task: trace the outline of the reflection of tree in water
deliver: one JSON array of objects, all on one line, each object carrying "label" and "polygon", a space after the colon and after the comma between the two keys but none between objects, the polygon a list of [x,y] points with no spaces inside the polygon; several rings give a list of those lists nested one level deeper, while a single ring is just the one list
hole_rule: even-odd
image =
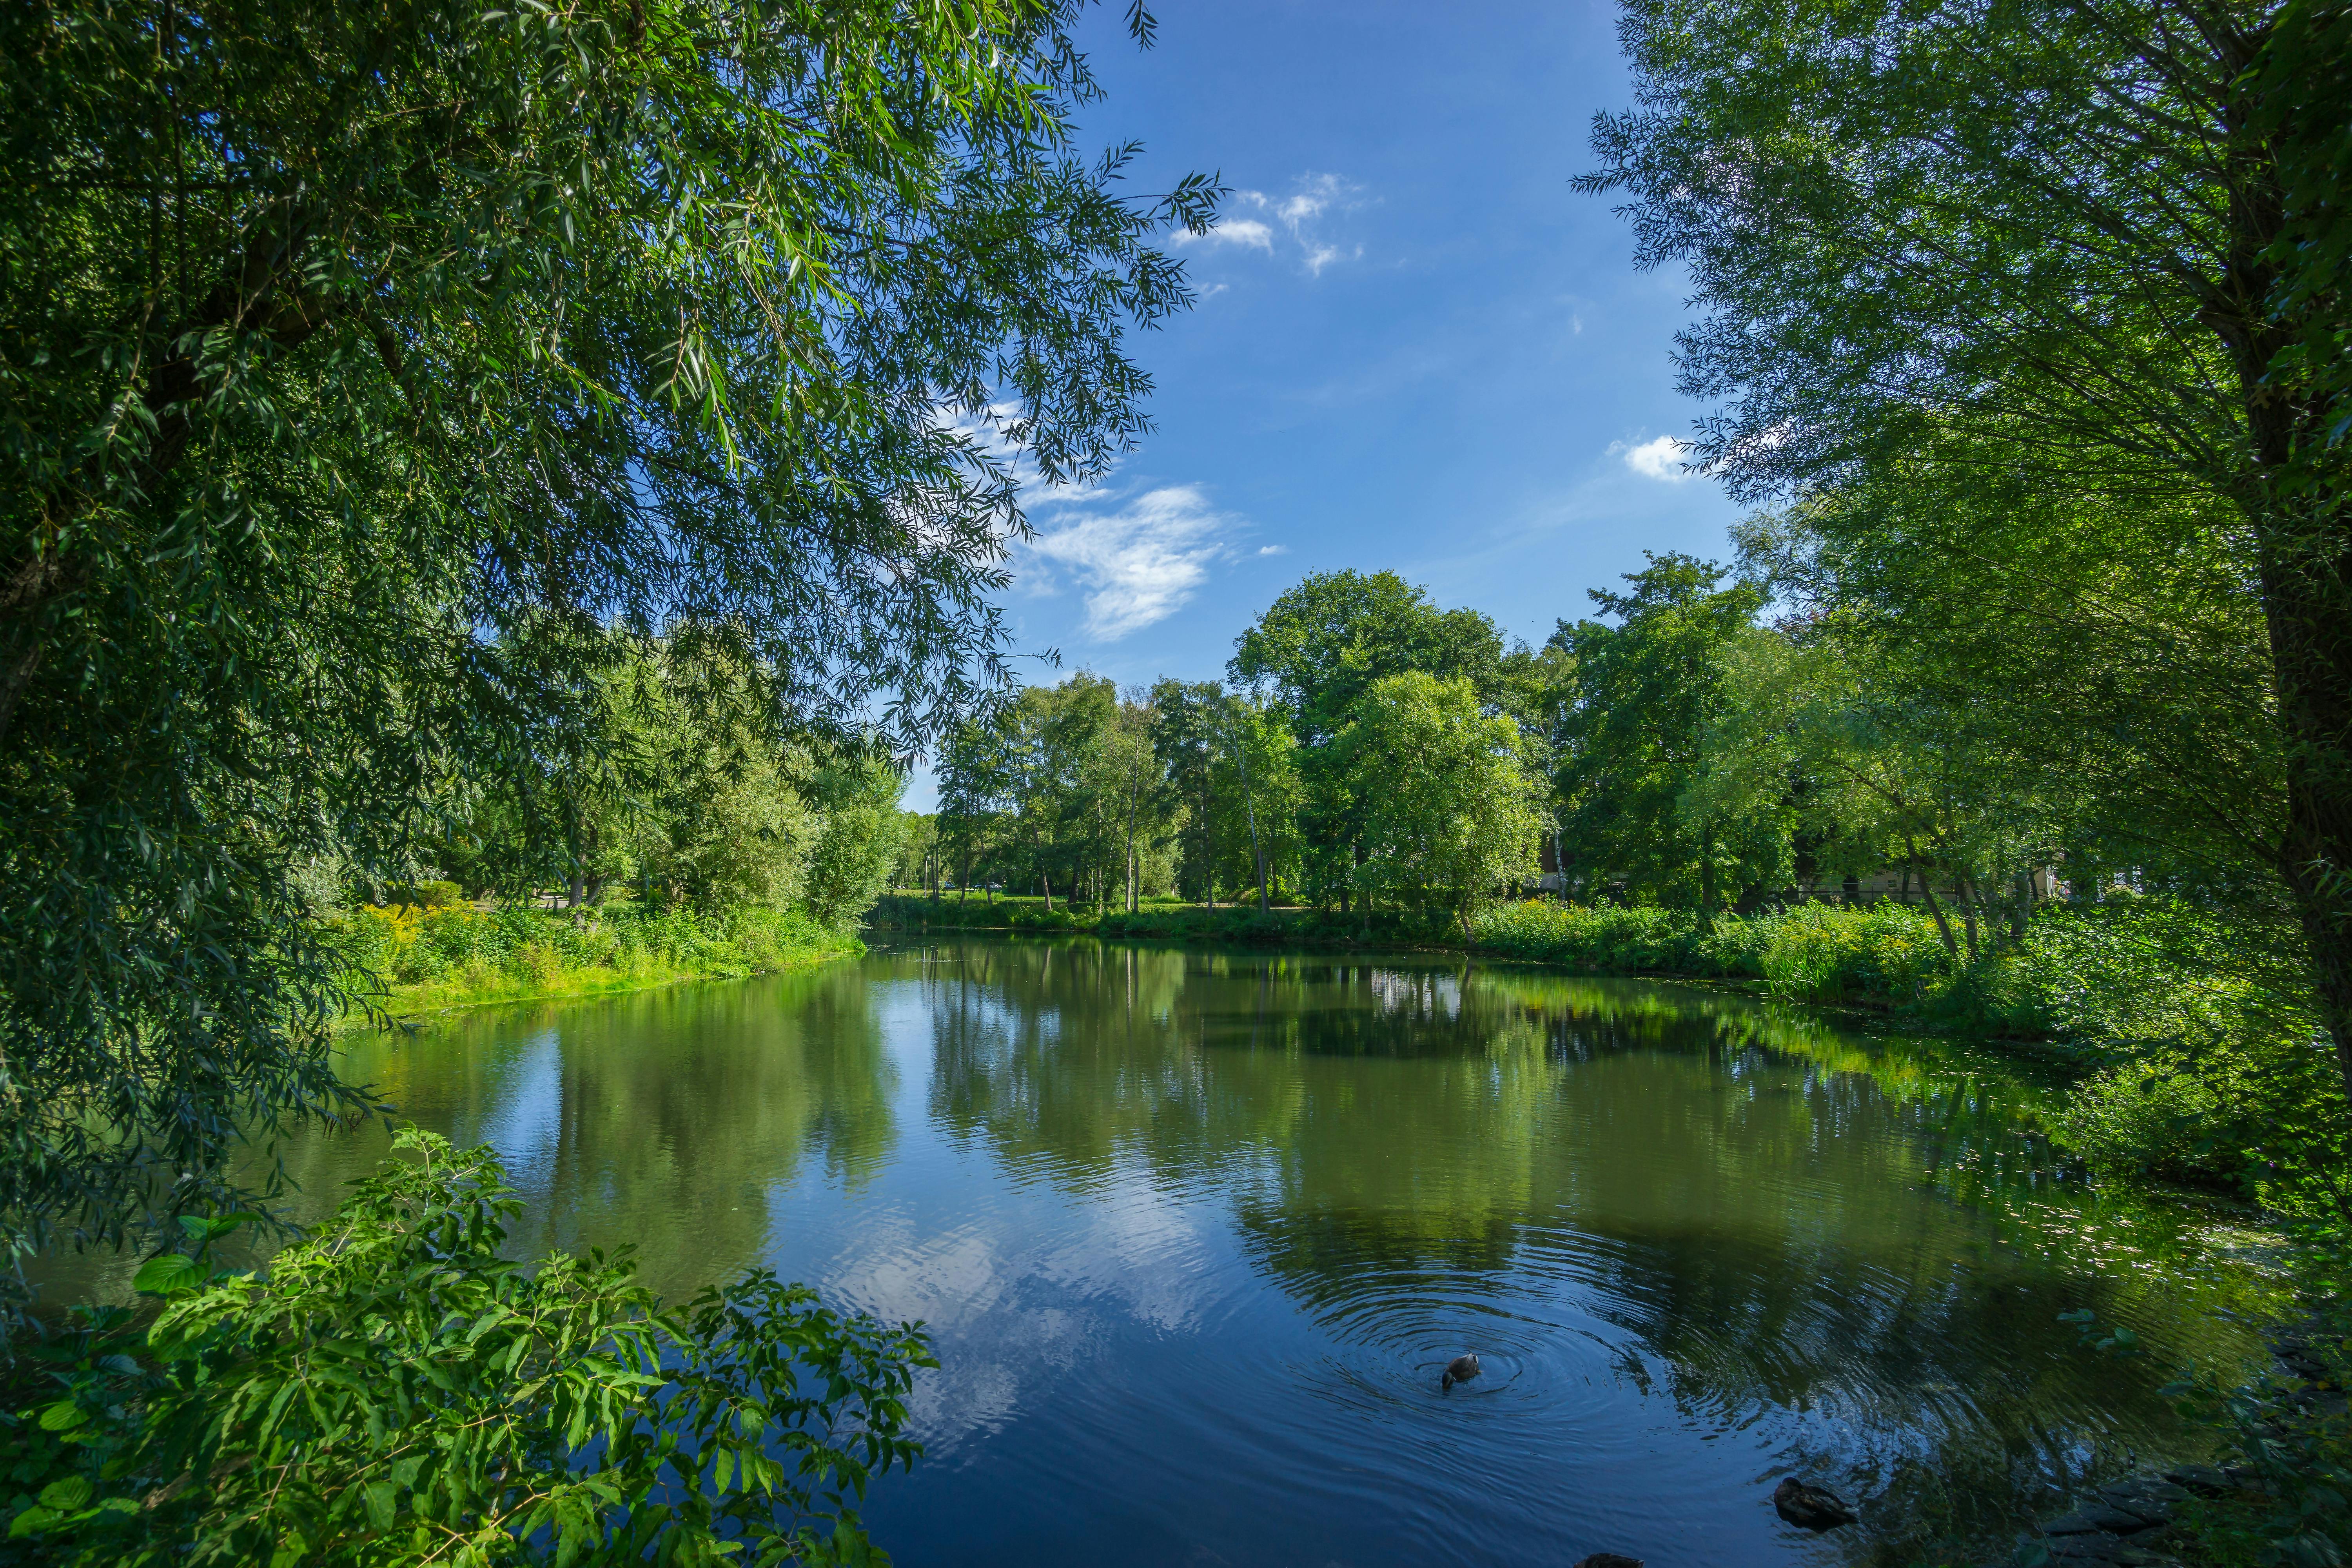
[{"label": "reflection of tree in water", "polygon": [[[856,1186],[877,1174],[896,1141],[890,1108],[893,1077],[866,976],[845,964],[743,984],[674,987],[585,1005],[502,1010],[495,1017],[457,1020],[400,1041],[371,1041],[353,1053],[353,1067],[422,1121],[462,1142],[497,1141],[509,1152],[509,1177],[530,1202],[512,1236],[519,1251],[583,1250],[592,1238],[626,1237],[635,1243],[647,1284],[679,1298],[759,1258],[771,1227],[767,1204],[814,1157],[832,1179]],[[310,1201],[331,1196],[362,1160],[324,1140],[306,1140],[297,1148]]]},{"label": "reflection of tree in water", "polygon": [[[944,991],[933,1113],[961,1136],[982,1138],[1015,1168],[1085,1189],[1129,1160],[1172,1186],[1217,1182],[1256,1266],[1343,1339],[1379,1342],[1444,1299],[1561,1299],[1612,1325],[1691,1422],[1724,1430],[1773,1412],[1822,1412],[1845,1422],[1852,1446],[1805,1461],[1873,1497],[1864,1529],[1835,1538],[1857,1557],[1907,1552],[1945,1535],[1990,1542],[2104,1453],[2175,1447],[2185,1439],[2155,1391],[2170,1363],[2242,1356],[2252,1344],[2214,1314],[2259,1308],[2263,1288],[2242,1270],[2204,1266],[2193,1215],[2084,1184],[2031,1131],[2042,1091],[1969,1052],[1841,1033],[1813,1015],[1677,988],[1434,965],[1074,946],[990,949]],[[2056,1314],[2079,1307],[2137,1329],[2153,1354],[2125,1367],[2088,1358]]]}]

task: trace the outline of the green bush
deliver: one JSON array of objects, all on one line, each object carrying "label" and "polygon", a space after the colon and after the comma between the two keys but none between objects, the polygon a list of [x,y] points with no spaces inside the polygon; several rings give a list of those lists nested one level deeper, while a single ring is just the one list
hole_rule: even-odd
[{"label": "green bush", "polygon": [[365,908],[328,922],[325,929],[341,952],[356,990],[464,980],[492,985],[547,984],[560,972],[608,969],[621,975],[743,975],[775,968],[800,956],[843,950],[845,938],[800,910],[746,907],[712,914],[684,906],[671,909],[606,905],[574,913],[515,905],[480,913],[467,906],[431,909],[411,905]]},{"label": "green bush", "polygon": [[1706,953],[1695,915],[1654,907],[1587,906],[1531,901],[1491,907],[1469,917],[1470,943],[1479,950],[1605,973],[1655,972],[1705,974],[1721,973]]},{"label": "green bush", "polygon": [[141,1268],[138,1286],[164,1303],[142,1342],[120,1310],[84,1309],[76,1332],[34,1351],[53,1387],[0,1430],[9,1489],[7,1538],[17,1561],[75,1565],[334,1563],[801,1563],[874,1561],[854,1508],[870,1479],[917,1458],[905,1405],[915,1368],[934,1364],[919,1329],[824,1310],[810,1292],[756,1268],[670,1312],[635,1281],[628,1254],[551,1257],[530,1270],[500,1256],[518,1203],[488,1149],[458,1152],[439,1137],[406,1130],[377,1175],[362,1182],[314,1238],[284,1250],[265,1277],[208,1269],[203,1247],[239,1221],[187,1221],[198,1255],[164,1254]]},{"label": "green bush", "polygon": [[390,889],[387,901],[393,905],[434,909],[465,906],[468,901],[464,889],[455,880],[438,879],[395,887]]}]

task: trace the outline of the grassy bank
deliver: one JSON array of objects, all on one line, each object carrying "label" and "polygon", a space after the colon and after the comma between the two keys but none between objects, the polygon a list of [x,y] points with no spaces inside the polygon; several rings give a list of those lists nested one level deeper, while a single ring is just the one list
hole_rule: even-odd
[{"label": "grassy bank", "polygon": [[691,979],[736,977],[804,965],[863,951],[863,943],[794,910],[751,909],[714,917],[686,909],[655,910],[623,904],[590,908],[578,912],[509,908],[482,911],[467,907],[367,907],[330,921],[330,930],[354,973],[381,987],[374,1005],[394,1015],[551,997],[635,991]]}]

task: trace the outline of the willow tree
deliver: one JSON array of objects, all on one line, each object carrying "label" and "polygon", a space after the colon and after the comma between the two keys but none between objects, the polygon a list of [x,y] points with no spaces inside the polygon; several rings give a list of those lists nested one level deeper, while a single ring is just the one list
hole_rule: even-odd
[{"label": "willow tree", "polygon": [[2225,506],[2234,518],[2269,652],[2284,804],[2270,830],[2269,860],[2298,914],[2322,1007],[2347,1081],[2352,1080],[2352,455],[2343,370],[2347,63],[2352,32],[2340,0],[2010,0],[1917,5],[1886,0],[1628,0],[1622,30],[1636,74],[1637,108],[1598,121],[1601,168],[1585,184],[1626,195],[1644,262],[1686,266],[1704,317],[1679,340],[1685,388],[1720,403],[1694,455],[1748,498],[1822,492],[1909,458],[1996,464],[2045,496],[2084,497],[2126,514]]},{"label": "willow tree", "polygon": [[328,1068],[321,1028],[339,1003],[332,968],[299,920],[287,868],[332,841],[365,866],[397,862],[446,778],[485,775],[595,725],[599,668],[636,642],[711,656],[771,726],[909,751],[994,680],[1003,551],[1023,524],[1006,452],[1055,481],[1092,475],[1147,426],[1122,335],[1192,299],[1154,234],[1208,221],[1213,187],[1196,176],[1155,197],[1122,193],[1132,147],[1081,157],[1070,118],[1097,90],[1070,34],[1081,0],[816,1],[592,0],[558,8],[404,0],[202,6],[34,0],[0,13],[0,1202],[9,1247],[37,1245],[59,1223],[110,1239],[142,1213],[227,1201],[225,1159],[238,1129],[363,1102]]}]

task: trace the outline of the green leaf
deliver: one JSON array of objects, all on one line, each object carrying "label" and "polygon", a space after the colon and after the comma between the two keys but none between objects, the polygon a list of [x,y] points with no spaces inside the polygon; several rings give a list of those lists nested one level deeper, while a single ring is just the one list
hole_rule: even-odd
[{"label": "green leaf", "polygon": [[74,1510],[88,1504],[93,1489],[89,1480],[81,1476],[70,1476],[50,1483],[39,1494],[39,1502],[43,1507],[62,1510]]},{"label": "green leaf", "polygon": [[380,1531],[392,1529],[397,1516],[397,1489],[390,1481],[374,1481],[367,1484],[364,1489],[367,1512],[372,1524]]},{"label": "green leaf", "polygon": [[152,1258],[141,1267],[133,1279],[133,1289],[142,1293],[165,1296],[184,1292],[198,1284],[198,1269],[194,1260],[183,1254],[168,1253]]},{"label": "green leaf", "polygon": [[43,1410],[39,1419],[41,1430],[54,1432],[69,1430],[84,1424],[88,1416],[74,1401],[67,1400],[53,1404]]},{"label": "green leaf", "polygon": [[36,1533],[55,1527],[66,1518],[54,1510],[37,1506],[20,1512],[11,1523],[9,1532],[11,1538]]}]

